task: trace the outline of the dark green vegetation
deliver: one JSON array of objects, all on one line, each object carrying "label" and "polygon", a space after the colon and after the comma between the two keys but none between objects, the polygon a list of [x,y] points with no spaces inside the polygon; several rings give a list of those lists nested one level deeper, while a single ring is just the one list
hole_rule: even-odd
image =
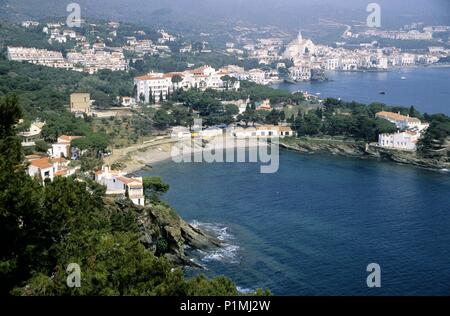
[{"label": "dark green vegetation", "polygon": [[116,104],[118,96],[131,96],[133,87],[133,74],[125,72],[113,72],[106,70],[100,71],[94,75],[41,66],[34,65],[26,63],[10,62],[2,55],[0,58],[0,96],[12,93],[20,95],[25,113],[25,118],[34,117],[40,117],[45,119],[55,113],[59,114],[64,112],[69,103],[70,93],[79,91],[91,93],[91,99],[96,101],[95,105],[102,107],[107,107]]},{"label": "dark green vegetation", "polygon": [[450,154],[450,118],[443,114],[433,114],[435,115],[422,114],[413,107],[407,108],[394,106],[389,106],[379,103],[374,103],[367,105],[354,102],[346,102],[331,98],[327,98],[322,107],[308,111],[300,111],[296,117],[288,119],[292,122],[292,126],[297,132],[298,136],[305,136],[324,137],[322,136],[342,137],[367,142],[377,142],[379,133],[395,133],[397,129],[395,125],[383,119],[376,118],[375,113],[382,111],[389,111],[418,118],[425,122],[429,122],[430,126],[423,135],[418,144],[418,154],[425,158],[431,158],[449,162]]},{"label": "dark green vegetation", "polygon": [[[193,116],[199,116],[204,120],[204,124],[208,126],[220,124],[228,124],[241,121],[248,123],[263,123],[276,124],[285,120],[283,107],[287,105],[297,105],[303,102],[305,97],[300,93],[292,94],[287,91],[274,89],[266,86],[258,85],[250,82],[242,81],[241,88],[237,91],[230,90],[218,91],[210,89],[203,91],[193,89],[186,91],[179,90],[175,92],[163,106],[163,107],[154,114],[153,119],[157,128],[165,128],[171,126],[179,125],[190,126],[193,122]],[[280,110],[264,111],[255,111],[256,105],[260,103],[265,99],[269,99],[271,103],[279,106]],[[233,102],[239,100],[244,101],[249,99],[249,106],[244,114],[237,116],[239,109]]]},{"label": "dark green vegetation", "polygon": [[69,97],[71,93],[79,91],[91,93],[91,99],[94,99],[97,107],[109,107],[115,104],[118,96],[131,95],[132,91],[132,75],[124,72],[101,71],[93,75],[35,65],[26,63],[10,62],[1,55],[0,60],[0,97],[8,95],[13,93],[20,96],[21,105],[24,111],[24,123],[20,125],[21,130],[27,128],[33,120],[38,119],[47,122],[41,134],[46,142],[52,143],[56,141],[57,137],[64,134],[84,136],[88,138],[82,141],[83,147],[94,147],[98,151],[104,151],[109,142],[106,134],[100,131],[93,133],[90,118],[76,118],[68,112]]},{"label": "dark green vegetation", "polygon": [[160,196],[168,191],[170,187],[169,185],[164,183],[161,178],[157,177],[147,177],[143,179],[143,182],[145,195],[150,197],[153,202],[159,202],[160,200]]},{"label": "dark green vegetation", "polygon": [[394,124],[382,119],[375,118],[375,114],[383,110],[395,110],[383,104],[374,103],[368,106],[354,102],[349,103],[330,98],[325,100],[324,106],[319,108],[314,111],[302,112],[294,119],[292,125],[299,136],[317,136],[321,135],[338,136],[344,136],[370,142],[377,141],[379,133],[392,133],[397,130]]},{"label": "dark green vegetation", "polygon": [[235,65],[243,67],[247,70],[255,68],[261,68],[256,59],[246,59],[248,58],[241,59],[234,56],[223,53],[213,50],[207,53],[198,52],[184,53],[179,53],[179,48],[173,48],[171,55],[165,56],[155,56],[147,55],[142,60],[140,59],[130,64],[138,73],[147,73],[152,71],[159,72],[177,72],[186,70],[188,64],[193,64],[197,67],[203,65],[209,65],[217,69],[229,65]]},{"label": "dark green vegetation", "polygon": [[427,119],[431,122],[430,126],[425,134],[422,138],[419,143],[419,151],[424,157],[442,160],[450,161],[450,117],[440,114],[435,114],[437,115],[427,116]]},{"label": "dark green vegetation", "polygon": [[[104,196],[105,189],[89,180],[79,181],[73,178],[56,178],[53,183],[47,182],[44,187],[37,181],[26,174],[20,142],[16,135],[15,126],[22,115],[16,97],[9,97],[1,100],[0,107],[0,237],[2,241],[0,249],[0,294],[21,295],[238,295],[237,289],[231,281],[223,277],[209,280],[202,276],[191,279],[185,279],[180,269],[175,269],[162,255],[171,246],[163,234],[157,239],[155,252],[147,249],[141,241],[141,232],[138,226],[138,217],[143,216],[149,220],[145,212],[154,216],[165,209],[164,205],[153,204],[148,208],[127,207],[120,209],[110,202],[106,204]],[[81,267],[81,288],[69,288],[66,284],[67,274],[66,269],[69,263],[78,263]],[[159,194],[168,188],[159,181],[150,178],[145,187]]]}]

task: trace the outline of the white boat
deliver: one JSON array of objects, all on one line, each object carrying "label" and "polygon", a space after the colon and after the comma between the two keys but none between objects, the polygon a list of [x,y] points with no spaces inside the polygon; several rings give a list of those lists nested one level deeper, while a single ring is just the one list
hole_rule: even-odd
[{"label": "white boat", "polygon": [[406,80],[406,77],[402,76],[401,79],[402,80]]}]

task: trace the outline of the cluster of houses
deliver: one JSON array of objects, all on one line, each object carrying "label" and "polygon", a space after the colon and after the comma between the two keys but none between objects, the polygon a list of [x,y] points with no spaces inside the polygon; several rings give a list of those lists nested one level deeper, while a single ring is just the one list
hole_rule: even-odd
[{"label": "cluster of houses", "polygon": [[67,53],[67,59],[71,64],[76,65],[82,66],[83,71],[87,72],[91,74],[95,73],[99,70],[107,69],[113,71],[126,71],[128,68],[128,61],[126,60],[122,51],[106,51],[103,43],[97,43],[91,46],[88,44],[83,48],[79,51],[75,51]]},{"label": "cluster of houses", "polygon": [[[262,71],[260,78],[266,78],[257,83],[265,84],[271,83],[271,79],[280,80],[273,75],[281,68],[279,64],[284,60],[291,60],[294,65],[288,69],[289,77],[291,81],[308,81],[316,78],[315,73],[321,73],[325,70],[347,71],[368,70],[384,71],[391,67],[433,64],[438,62],[441,58],[450,56],[450,50],[440,47],[429,47],[428,52],[415,53],[405,52],[398,48],[394,47],[379,48],[376,41],[354,45],[348,45],[344,42],[336,43],[336,47],[316,44],[305,38],[299,33],[297,37],[285,46],[281,38],[270,38],[258,39],[255,44],[248,39],[242,46],[242,50],[247,53],[248,58],[257,60],[260,65],[271,65],[271,70]],[[406,32],[395,32],[396,36],[402,39],[429,39],[431,31],[418,32],[413,30]],[[227,52],[231,53],[236,51],[238,56],[243,55],[233,42],[226,44]],[[374,30],[369,30],[376,33],[364,34],[368,37],[378,36],[389,32]],[[344,33],[344,38],[355,37],[350,30]],[[276,69],[272,69],[276,62]]]},{"label": "cluster of houses", "polygon": [[[46,181],[52,181],[57,177],[66,177],[74,175],[80,169],[79,166],[74,167],[70,165],[70,161],[77,160],[82,153],[72,144],[73,140],[80,138],[79,136],[73,136],[61,135],[51,147],[46,154],[33,154],[25,156],[25,161],[27,165],[27,172],[29,176],[39,179],[44,185]],[[95,181],[100,184],[106,186],[106,194],[111,195],[125,195],[136,205],[143,206],[145,201],[142,178],[127,177],[124,172],[112,170],[108,167],[104,166],[103,168],[95,173]]]},{"label": "cluster of houses", "polygon": [[175,90],[181,88],[185,90],[196,88],[202,90],[210,89],[221,90],[229,89],[230,90],[236,90],[240,88],[240,83],[238,80],[232,81],[233,80],[226,81],[222,79],[229,73],[222,69],[217,70],[207,65],[191,70],[187,70],[183,72],[161,73],[150,73],[146,75],[137,77],[133,80],[136,88],[136,101],[139,102],[152,103],[152,101],[156,103],[166,100],[169,94]]},{"label": "cluster of houses", "polygon": [[379,134],[378,146],[385,148],[403,150],[415,151],[417,148],[417,143],[425,130],[429,127],[429,123],[423,123],[417,118],[402,115],[398,113],[382,111],[376,114],[376,117],[387,120],[390,122],[395,124],[398,129],[397,133],[387,134]]},{"label": "cluster of houses", "polygon": [[[136,205],[141,206],[145,206],[145,200],[142,177],[135,178],[127,177],[124,172],[112,170],[109,167],[105,166],[100,170],[95,173],[95,181],[100,184],[106,186],[106,195],[119,195],[126,196]],[[26,156],[26,161],[28,165],[28,173],[31,177],[35,177],[41,180],[44,185],[46,181],[52,181],[59,176],[64,177],[73,176],[79,168],[73,168],[69,166],[70,161],[62,156],[58,157],[39,154],[34,154]],[[69,142],[65,146],[70,147]],[[59,143],[64,140],[59,139]]]},{"label": "cluster of houses", "polygon": [[295,136],[295,132],[288,125],[258,125],[246,127],[221,125],[205,128],[207,129],[196,128],[192,131],[186,127],[181,126],[173,127],[171,134],[171,139],[183,139],[200,138],[205,139],[219,137],[231,137],[240,139],[255,138],[282,138]]},{"label": "cluster of houses", "polygon": [[27,62],[40,65],[49,67],[69,69],[71,66],[63,56],[61,52],[54,51],[50,51],[46,49],[29,48],[19,47],[7,47],[7,56],[9,61]]},{"label": "cluster of houses", "polygon": [[91,74],[103,69],[107,69],[113,71],[123,71],[128,69],[128,63],[122,52],[106,51],[102,49],[92,48],[87,44],[89,47],[81,49],[80,51],[73,51],[68,53],[66,58],[64,58],[61,52],[42,49],[19,47],[7,47],[7,53],[9,61],[27,62],[44,66],[82,72],[87,72]]},{"label": "cluster of houses", "polygon": [[433,40],[433,32],[428,30],[422,32],[418,30],[413,30],[405,31],[402,30],[398,31],[391,31],[383,30],[371,29],[366,31],[361,35],[368,37],[378,37],[387,39],[398,40],[414,40],[418,41],[423,40]]},{"label": "cluster of houses", "polygon": [[37,177],[44,183],[46,179],[53,181],[56,176],[72,176],[80,167],[72,167],[69,165],[70,161],[78,159],[79,154],[78,149],[71,145],[72,141],[81,137],[73,136],[61,135],[48,151],[47,154],[34,154],[26,156],[26,161],[28,164],[28,174],[32,177]]},{"label": "cluster of houses", "polygon": [[418,64],[432,64],[438,62],[441,58],[449,55],[450,51],[437,47],[430,47],[429,52],[421,54],[403,52],[399,49],[394,47],[380,48],[373,47],[373,43],[369,44],[361,44],[357,49],[349,49],[341,47],[334,48],[322,45],[315,45],[310,39],[304,39],[300,33],[296,40],[295,40],[288,45],[283,55],[284,58],[293,60],[294,66],[289,69],[290,78],[295,81],[309,81],[313,76],[314,71],[325,70],[351,71],[364,70],[377,70],[382,71],[386,70],[390,67],[401,66],[410,66]]}]

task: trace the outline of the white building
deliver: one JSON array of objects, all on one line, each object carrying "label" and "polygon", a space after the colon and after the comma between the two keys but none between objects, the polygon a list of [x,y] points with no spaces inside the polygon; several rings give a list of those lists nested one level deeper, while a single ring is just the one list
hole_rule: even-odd
[{"label": "white building", "polygon": [[308,81],[311,79],[312,75],[312,71],[311,67],[306,65],[301,65],[303,66],[296,66],[289,68],[289,75],[292,80],[297,81]]},{"label": "white building", "polygon": [[145,199],[143,187],[143,181],[142,177],[132,178],[126,177],[124,172],[118,171],[113,171],[108,167],[104,166],[101,170],[95,173],[95,181],[107,187],[106,194],[111,195],[128,195],[129,199],[136,205],[143,206],[145,205]]},{"label": "white building", "polygon": [[390,122],[395,124],[397,128],[402,129],[412,129],[420,131],[422,131],[428,128],[430,124],[426,123],[423,123],[417,118],[402,115],[398,113],[389,112],[383,111],[376,113],[376,117],[384,119],[389,121]]},{"label": "white building", "polygon": [[60,176],[69,176],[74,174],[76,170],[75,168],[69,168],[69,161],[63,158],[51,158],[46,156],[36,155],[31,155],[26,157],[26,160],[28,164],[28,174],[32,177],[39,177],[44,183],[46,179],[53,181],[55,177]]},{"label": "white building", "polygon": [[316,52],[316,47],[312,41],[308,39],[304,39],[300,31],[297,37],[297,38],[288,45],[283,55],[283,58],[289,59],[293,59],[306,55],[312,55]]},{"label": "white building", "polygon": [[23,132],[19,133],[19,135],[22,139],[22,146],[26,147],[29,146],[35,146],[35,141],[39,139],[41,134],[42,129],[45,125],[45,122],[36,121],[32,123],[31,122],[30,128],[27,130]]},{"label": "white building", "polygon": [[[137,94],[135,99],[140,102],[143,96],[145,104],[150,102],[150,95],[156,103],[166,100],[168,95],[176,89],[180,88],[187,90],[194,88],[202,90],[210,89],[219,90],[223,90],[227,88],[226,83],[221,79],[225,76],[230,74],[223,70],[216,71],[218,70],[206,65],[199,68],[182,72],[165,73],[150,73],[147,75],[134,78]],[[233,90],[238,90],[241,82],[237,81],[233,83],[228,82],[228,89]],[[181,77],[181,82],[173,82],[173,77]]]},{"label": "white building", "polygon": [[173,86],[172,79],[173,75],[169,74],[157,73],[152,73],[147,75],[134,78],[134,83],[136,86],[137,95],[136,97],[138,102],[140,102],[143,96],[145,103],[150,103],[151,98],[156,102],[161,102],[167,99],[168,94],[173,90]]},{"label": "white building", "polygon": [[277,137],[282,138],[296,135],[290,127],[286,126],[262,125],[256,127],[240,128],[235,128],[231,133],[231,135],[237,138],[268,138]]},{"label": "white building", "polygon": [[420,137],[420,133],[413,131],[406,131],[402,132],[398,132],[393,134],[379,134],[379,140],[378,144],[380,147],[387,148],[403,150],[408,150],[415,151],[417,147],[417,142]]},{"label": "white building", "polygon": [[260,69],[252,69],[247,72],[247,80],[259,84],[266,84],[266,81],[265,72]]},{"label": "white building", "polygon": [[340,65],[340,62],[338,58],[330,58],[326,60],[325,65],[325,69],[328,70],[335,70],[339,69]]},{"label": "white building", "polygon": [[23,21],[21,24],[21,26],[27,28],[37,27],[41,24],[39,22],[35,21]]},{"label": "white building", "polygon": [[120,104],[125,107],[132,107],[136,105],[135,99],[131,97],[125,96],[124,97],[120,97]]},{"label": "white building", "polygon": [[49,150],[48,154],[53,158],[71,158],[71,143],[73,140],[81,138],[80,136],[69,136],[63,135],[59,137],[58,136],[57,143],[52,144],[52,148],[50,149]]},{"label": "white building", "polygon": [[416,61],[416,59],[415,55],[411,54],[408,54],[406,53],[401,55],[401,65],[404,66],[414,65]]}]

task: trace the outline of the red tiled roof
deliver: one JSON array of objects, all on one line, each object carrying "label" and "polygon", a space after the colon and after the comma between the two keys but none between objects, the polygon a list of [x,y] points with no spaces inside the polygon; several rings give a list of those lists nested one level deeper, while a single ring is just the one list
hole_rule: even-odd
[{"label": "red tiled roof", "polygon": [[421,122],[420,121],[420,120],[416,118],[402,115],[398,113],[383,111],[376,113],[377,118],[378,117],[387,118],[398,121]]},{"label": "red tiled roof", "polygon": [[37,168],[42,169],[46,169],[54,167],[52,166],[54,165],[50,164],[50,161],[48,157],[44,157],[46,158],[35,159],[37,160],[31,160],[29,164]]}]

